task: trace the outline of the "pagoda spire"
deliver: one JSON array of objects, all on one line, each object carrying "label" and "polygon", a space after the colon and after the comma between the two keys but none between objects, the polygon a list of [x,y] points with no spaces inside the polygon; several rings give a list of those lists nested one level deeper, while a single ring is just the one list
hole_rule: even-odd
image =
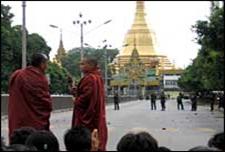
[{"label": "pagoda spire", "polygon": [[140,23],[145,23],[146,24],[144,16],[146,15],[144,12],[144,1],[137,1],[136,3],[136,7],[135,20],[133,25]]},{"label": "pagoda spire", "polygon": [[62,29],[60,29],[60,41],[59,48],[64,48],[57,51],[64,51],[64,52],[58,52],[59,54],[64,53],[65,53],[64,47],[63,45],[62,36]]},{"label": "pagoda spire", "polygon": [[127,64],[125,63],[129,63],[131,58],[133,59],[136,55],[146,67],[150,67],[152,62],[156,59],[159,60],[159,68],[163,67],[164,68],[171,68],[171,64],[167,57],[167,56],[161,54],[161,53],[157,52],[156,41],[155,33],[150,24],[149,28],[148,25],[145,19],[146,14],[145,11],[145,1],[136,1],[136,9],[134,13],[134,19],[130,29],[129,29],[124,38],[123,44],[129,44],[128,46],[124,47],[120,50],[120,52],[114,60],[115,68],[119,69]]},{"label": "pagoda spire", "polygon": [[56,54],[55,59],[60,66],[61,64],[61,60],[63,56],[65,56],[66,53],[63,45],[62,34],[62,29],[60,29],[60,38],[59,47],[57,51],[57,56]]},{"label": "pagoda spire", "polygon": [[137,1],[136,4],[136,10],[133,23],[130,30],[128,30],[124,40],[124,44],[130,44],[128,47],[124,48],[121,51],[120,56],[129,56],[132,54],[134,43],[133,39],[133,35],[135,32],[136,42],[136,48],[139,54],[139,55],[143,56],[156,55],[156,50],[155,52],[154,44],[152,38],[153,33],[152,29],[149,29],[147,24],[146,23],[145,18],[144,5],[144,1]]}]

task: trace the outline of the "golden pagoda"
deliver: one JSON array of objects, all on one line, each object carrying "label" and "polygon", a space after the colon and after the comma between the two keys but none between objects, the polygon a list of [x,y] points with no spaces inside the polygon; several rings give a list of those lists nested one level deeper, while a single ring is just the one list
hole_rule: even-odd
[{"label": "golden pagoda", "polygon": [[129,60],[131,56],[132,52],[134,48],[134,35],[135,33],[136,43],[136,48],[137,50],[142,63],[144,63],[146,67],[150,67],[152,63],[157,61],[159,62],[158,67],[158,69],[171,69],[174,67],[166,56],[158,53],[156,50],[155,45],[155,35],[154,31],[150,28],[148,28],[148,26],[145,20],[144,3],[144,1],[137,1],[136,4],[136,11],[134,21],[131,28],[127,33],[125,37],[124,43],[127,47],[123,47],[119,54],[117,56],[114,60],[112,64],[115,68],[116,73],[118,73],[120,68],[124,66]]},{"label": "golden pagoda", "polygon": [[53,58],[53,62],[54,62],[61,66],[61,62],[62,56],[63,58],[66,54],[63,44],[62,37],[62,30],[60,30],[60,40],[59,47],[57,51],[57,55],[56,53],[54,60]]},{"label": "golden pagoda", "polygon": [[[124,40],[124,47],[122,49],[110,65],[112,74],[112,78],[110,82],[111,90],[114,93],[115,89],[122,90],[123,94],[138,95],[144,95],[148,94],[153,90],[159,90],[164,88],[163,79],[163,75],[179,75],[184,71],[181,69],[176,69],[174,65],[169,60],[166,55],[158,53],[155,47],[155,34],[151,27],[149,28],[146,22],[145,18],[144,5],[144,1],[136,1],[136,11],[134,21],[130,29],[127,33]],[[136,89],[136,93],[132,92],[131,92]]]}]

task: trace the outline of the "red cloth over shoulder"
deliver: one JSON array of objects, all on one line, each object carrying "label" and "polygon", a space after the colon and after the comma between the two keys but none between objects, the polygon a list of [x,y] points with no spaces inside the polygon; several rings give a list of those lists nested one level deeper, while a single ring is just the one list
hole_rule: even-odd
[{"label": "red cloth over shoulder", "polygon": [[104,87],[104,83],[101,76],[99,71],[95,70],[87,74],[83,77],[78,85],[77,96],[74,103],[74,108],[72,122],[72,127],[81,125],[88,128],[89,128],[92,132],[94,128],[98,129],[100,144],[99,150],[102,151],[106,151],[107,135],[106,117],[105,106],[105,98]]},{"label": "red cloth over shoulder", "polygon": [[8,111],[9,137],[15,129],[22,127],[29,126],[34,128],[39,129],[49,130],[49,125],[50,113],[52,110],[52,100],[49,91],[48,82],[44,74],[37,68],[30,66],[25,69],[21,69],[16,71],[11,75],[9,83],[9,94]]}]

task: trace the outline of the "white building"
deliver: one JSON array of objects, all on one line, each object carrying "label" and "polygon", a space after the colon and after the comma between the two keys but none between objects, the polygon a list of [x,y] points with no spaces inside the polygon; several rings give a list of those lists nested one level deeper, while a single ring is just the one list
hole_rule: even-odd
[{"label": "white building", "polygon": [[180,75],[163,75],[163,88],[166,89],[179,89],[177,82],[180,77]]}]

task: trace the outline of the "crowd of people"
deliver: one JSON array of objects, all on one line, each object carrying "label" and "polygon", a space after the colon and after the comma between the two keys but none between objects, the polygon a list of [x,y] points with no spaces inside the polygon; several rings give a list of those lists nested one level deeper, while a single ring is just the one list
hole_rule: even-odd
[{"label": "crowd of people", "polygon": [[[23,127],[15,130],[12,134],[9,145],[5,145],[3,138],[1,138],[1,151],[45,151],[56,152],[61,150],[59,144],[57,137],[50,131],[42,130],[37,130],[31,127]],[[137,132],[132,131],[127,133],[123,136],[121,138],[115,145],[117,151],[121,152],[132,151],[142,152],[153,151],[172,151],[174,150],[165,146],[159,146],[157,139],[155,138],[149,133],[145,131],[135,131]],[[81,126],[77,126],[69,129],[64,133],[64,138],[63,138],[66,151],[98,151],[100,145],[99,144],[98,130],[94,130],[92,133],[88,128]],[[206,145],[202,145],[196,146],[185,150],[190,151],[225,151],[224,138],[224,133],[217,133],[207,141]]]}]

